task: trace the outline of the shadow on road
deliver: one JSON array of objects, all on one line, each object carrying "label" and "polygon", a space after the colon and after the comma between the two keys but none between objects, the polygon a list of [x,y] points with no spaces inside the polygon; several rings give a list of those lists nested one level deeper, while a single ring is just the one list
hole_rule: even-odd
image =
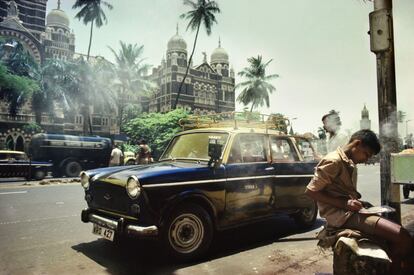
[{"label": "shadow on road", "polygon": [[[209,252],[201,261],[179,264],[165,254],[163,248],[157,242],[149,240],[138,240],[130,239],[122,245],[118,245],[109,241],[102,239],[87,243],[82,243],[71,247],[88,257],[100,265],[106,268],[106,271],[112,274],[172,274],[175,270],[224,257],[271,244],[280,241],[286,242],[287,240],[279,240],[290,236],[303,233],[320,227],[325,221],[318,219],[313,227],[307,230],[299,229],[291,219],[287,217],[277,217],[264,222],[260,222],[245,226],[236,229],[232,229],[217,233]],[[300,237],[296,239],[289,239],[289,241],[299,241],[313,239],[305,237]]]}]

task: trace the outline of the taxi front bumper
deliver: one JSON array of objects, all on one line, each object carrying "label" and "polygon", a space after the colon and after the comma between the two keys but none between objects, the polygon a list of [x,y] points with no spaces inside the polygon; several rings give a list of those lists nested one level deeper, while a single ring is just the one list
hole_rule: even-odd
[{"label": "taxi front bumper", "polygon": [[82,210],[81,214],[81,218],[82,222],[86,223],[90,222],[101,226],[115,231],[118,234],[125,234],[140,237],[157,237],[159,232],[157,226],[153,225],[149,226],[140,226],[131,224],[127,224],[124,218],[115,219],[106,217],[96,213],[93,213],[90,208]]}]

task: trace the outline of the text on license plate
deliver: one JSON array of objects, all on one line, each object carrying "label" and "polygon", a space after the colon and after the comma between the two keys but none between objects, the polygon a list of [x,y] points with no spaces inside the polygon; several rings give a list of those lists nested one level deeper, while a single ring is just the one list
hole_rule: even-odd
[{"label": "text on license plate", "polygon": [[93,228],[92,233],[103,237],[104,238],[108,240],[113,241],[114,237],[114,230],[108,229],[104,227],[100,226],[96,224],[93,224]]}]

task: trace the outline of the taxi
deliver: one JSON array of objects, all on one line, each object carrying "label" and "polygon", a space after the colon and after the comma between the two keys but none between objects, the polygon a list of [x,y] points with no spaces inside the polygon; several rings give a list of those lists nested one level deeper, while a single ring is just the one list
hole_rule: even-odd
[{"label": "taxi", "polygon": [[177,259],[188,260],[202,256],[207,252],[216,232],[271,218],[276,215],[289,215],[301,228],[309,228],[315,223],[318,209],[314,201],[304,194],[306,186],[312,177],[318,160],[315,154],[307,152],[314,149],[310,146],[303,150],[299,150],[298,141],[304,144],[304,137],[287,135],[272,129],[265,122],[260,125],[236,121],[233,125],[226,123],[212,127],[216,123],[206,123],[193,129],[181,132],[173,138],[157,162],[152,164],[102,168],[82,172],[80,176],[88,207],[81,212],[82,222],[93,224],[93,233],[112,241],[122,240],[123,236],[150,237],[162,242],[168,252]]},{"label": "taxi", "polygon": [[0,150],[0,177],[4,178],[23,177],[29,180],[31,179],[40,180],[45,177],[52,166],[52,164],[47,162],[32,161],[26,154],[25,152],[18,151],[4,150]]}]

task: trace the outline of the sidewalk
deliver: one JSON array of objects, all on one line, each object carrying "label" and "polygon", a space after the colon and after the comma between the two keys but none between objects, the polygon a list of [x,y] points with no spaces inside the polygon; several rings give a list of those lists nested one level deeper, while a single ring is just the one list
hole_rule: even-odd
[{"label": "sidewalk", "polygon": [[[252,274],[279,275],[325,275],[333,273],[333,252],[330,250],[322,251],[317,245],[317,241],[315,237],[320,228],[314,230],[277,239],[273,242],[242,250],[242,251],[220,256],[209,260],[176,269],[173,274],[178,275],[190,275],[194,274],[205,275],[209,275],[213,274],[218,275],[237,274],[248,275]],[[402,217],[403,225],[407,227],[414,233],[414,199],[404,201],[401,205]]]}]

